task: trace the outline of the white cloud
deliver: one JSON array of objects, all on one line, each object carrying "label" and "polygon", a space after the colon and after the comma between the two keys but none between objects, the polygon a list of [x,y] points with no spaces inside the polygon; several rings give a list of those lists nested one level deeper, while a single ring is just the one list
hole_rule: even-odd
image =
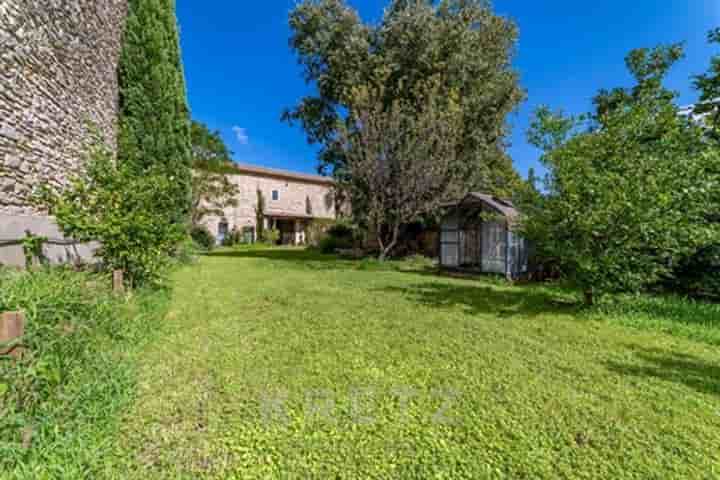
[{"label": "white cloud", "polygon": [[235,134],[238,141],[241,145],[247,145],[249,142],[249,137],[245,128],[237,127],[239,126],[235,126],[231,129]]}]

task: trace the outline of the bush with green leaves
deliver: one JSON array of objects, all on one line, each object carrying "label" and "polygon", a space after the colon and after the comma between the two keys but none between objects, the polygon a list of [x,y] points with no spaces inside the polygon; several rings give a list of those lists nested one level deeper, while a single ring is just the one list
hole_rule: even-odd
[{"label": "bush with green leaves", "polygon": [[275,245],[279,242],[281,235],[279,230],[275,228],[268,229],[263,229],[262,236],[262,243],[269,245]]},{"label": "bush with green leaves", "polygon": [[211,250],[215,247],[216,243],[216,239],[205,225],[201,225],[192,227],[191,232],[191,237],[194,242],[201,248],[207,251]]},{"label": "bush with green leaves", "polygon": [[312,247],[318,247],[321,241],[326,235],[329,228],[335,223],[331,220],[323,219],[315,219],[307,225],[306,232],[306,244]]},{"label": "bush with green leaves", "polygon": [[340,250],[351,248],[352,244],[337,237],[328,235],[321,239],[319,243],[319,249],[321,253],[326,254],[332,254],[336,253]]},{"label": "bush with green leaves", "polygon": [[236,228],[233,228],[225,237],[222,242],[223,246],[229,247],[233,247],[242,244],[244,241],[244,237],[242,232]]},{"label": "bush with green leaves", "polygon": [[356,231],[354,227],[350,224],[339,221],[332,225],[327,231],[327,235],[335,237],[341,239],[346,239],[353,240],[356,235]]},{"label": "bush with green leaves", "polygon": [[675,268],[674,277],[667,285],[671,290],[696,298],[711,298],[716,300],[720,299],[720,244],[709,245],[701,249],[694,255],[684,260]]},{"label": "bush with green leaves", "polygon": [[328,228],[325,234],[319,243],[319,248],[322,253],[329,254],[336,253],[340,250],[345,250],[353,248],[355,246],[357,235],[357,231],[354,226],[343,221],[338,221]]},{"label": "bush with green leaves", "polygon": [[47,237],[34,235],[31,231],[26,230],[25,235],[26,235],[22,242],[22,246],[25,259],[25,266],[29,269],[39,264],[41,265],[45,265],[49,262],[44,253],[43,246],[48,241]]},{"label": "bush with green leaves", "polygon": [[174,196],[173,178],[166,175],[163,170],[150,169],[140,173],[132,163],[115,162],[112,156],[105,148],[99,146],[94,148],[88,160],[85,173],[75,177],[64,191],[58,194],[45,190],[44,199],[62,231],[69,237],[83,242],[98,241],[100,245],[96,253],[105,268],[111,270],[119,269],[125,271],[127,282],[136,286],[160,281],[163,271],[177,247],[187,237],[186,226],[176,221],[177,202]]},{"label": "bush with green leaves", "polygon": [[709,245],[717,244],[720,239],[720,224],[709,221],[710,216],[720,210],[717,193],[720,188],[720,151],[707,142],[700,127],[679,114],[673,102],[675,94],[663,88],[662,81],[670,67],[682,56],[681,46],[672,46],[632,51],[626,62],[637,83],[633,88],[601,91],[595,100],[597,111],[583,118],[584,123],[557,115],[545,108],[539,110],[530,133],[531,141],[545,150],[542,160],[549,172],[544,193],[528,195],[529,201],[524,202],[523,230],[526,237],[533,240],[541,258],[557,259],[564,273],[584,291],[586,303],[592,303],[595,295],[612,292],[636,292],[677,275],[674,267]]}]

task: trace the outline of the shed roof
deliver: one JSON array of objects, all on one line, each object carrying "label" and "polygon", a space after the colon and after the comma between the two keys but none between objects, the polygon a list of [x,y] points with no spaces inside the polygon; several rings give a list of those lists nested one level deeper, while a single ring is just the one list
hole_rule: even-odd
[{"label": "shed roof", "polygon": [[459,205],[468,201],[479,200],[489,205],[510,220],[515,220],[519,215],[519,213],[511,201],[499,198],[491,195],[478,192],[471,192],[457,205]]}]

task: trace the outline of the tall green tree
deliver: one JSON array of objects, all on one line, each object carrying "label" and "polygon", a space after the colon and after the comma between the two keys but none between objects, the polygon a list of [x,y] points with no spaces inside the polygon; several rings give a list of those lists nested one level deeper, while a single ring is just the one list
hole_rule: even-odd
[{"label": "tall green tree", "polygon": [[[715,142],[720,142],[720,55],[714,55],[710,61],[710,66],[706,72],[694,78],[694,85],[700,94],[699,102],[695,109],[695,113],[701,115],[706,115],[706,124],[710,127],[712,138]],[[708,41],[712,44],[720,45],[720,28],[716,28],[708,33]]]},{"label": "tall green tree", "polygon": [[[720,243],[715,243],[705,246],[694,255],[680,262],[676,270],[676,280],[672,286],[681,292],[696,296],[708,296],[720,298]],[[710,60],[710,64],[706,72],[694,77],[694,86],[699,94],[699,102],[694,106],[691,116],[692,121],[699,123],[704,130],[705,135],[703,140],[708,149],[720,150],[720,55],[713,55]],[[716,224],[720,222],[720,187],[715,192],[717,198],[710,204],[716,208],[708,208],[707,215],[707,221]],[[720,46],[720,28],[711,30],[708,34],[708,41],[711,45]]]},{"label": "tall green tree", "polygon": [[436,4],[427,0],[393,0],[379,24],[367,24],[342,0],[304,0],[290,14],[290,24],[292,31],[291,46],[304,70],[306,80],[317,87],[317,95],[309,96],[283,115],[287,121],[300,123],[311,142],[321,145],[321,168],[341,178],[348,175],[347,160],[338,136],[338,129],[348,121],[347,112],[355,109],[353,92],[360,88],[383,91],[382,105],[387,111],[399,102],[422,106],[438,84],[442,86],[438,94],[447,101],[444,108],[460,107],[463,120],[463,132],[455,146],[457,161],[454,168],[462,172],[466,189],[481,189],[508,196],[521,181],[505,151],[507,132],[506,117],[524,97],[511,63],[517,38],[516,26],[505,18],[495,15],[485,0],[443,0]]},{"label": "tall green tree", "polygon": [[131,167],[141,176],[150,172],[154,175],[166,175],[170,180],[170,191],[165,193],[173,200],[171,212],[167,212],[178,224],[187,221],[191,203],[191,143],[189,110],[187,101],[184,75],[181,58],[174,0],[130,0],[119,70],[120,96],[120,127],[118,145],[118,161]]},{"label": "tall green tree", "polygon": [[679,115],[674,102],[675,94],[663,87],[662,81],[669,69],[683,55],[678,45],[636,50],[627,57],[627,64],[637,83],[631,88],[600,92],[595,101],[596,111],[579,118],[568,118],[543,108],[537,114],[529,134],[530,141],[545,150],[542,160],[549,172],[543,194],[524,205],[523,229],[526,236],[535,241],[540,255],[558,263],[566,275],[577,283],[585,293],[586,303],[592,303],[597,294],[641,290],[660,281],[671,279],[676,273],[674,266],[720,238],[720,227],[707,221],[708,212],[718,208],[716,193],[720,187],[720,157],[717,150],[709,148],[701,128]]}]

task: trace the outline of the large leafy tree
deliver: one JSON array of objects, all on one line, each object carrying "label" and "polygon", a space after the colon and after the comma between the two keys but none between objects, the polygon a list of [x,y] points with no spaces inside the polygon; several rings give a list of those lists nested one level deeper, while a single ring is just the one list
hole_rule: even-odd
[{"label": "large leafy tree", "polygon": [[564,272],[582,288],[587,302],[592,303],[597,293],[639,290],[676,274],[673,266],[720,238],[719,225],[708,222],[708,213],[718,208],[716,194],[720,186],[720,155],[705,142],[702,129],[680,115],[674,103],[675,94],[663,87],[662,81],[669,69],[683,54],[678,44],[672,46],[635,50],[627,58],[627,65],[636,82],[634,87],[601,92],[595,99],[596,111],[579,118],[564,117],[545,108],[538,111],[529,135],[532,142],[545,150],[542,160],[549,172],[543,196],[535,196],[525,205],[523,227],[526,235],[535,241],[540,255],[558,262]]},{"label": "large leafy tree", "polygon": [[384,102],[382,90],[355,89],[353,107],[349,114],[349,127],[340,129],[339,137],[348,175],[341,186],[350,193],[352,202],[362,214],[359,219],[376,237],[380,250],[380,260],[384,260],[396,246],[400,235],[401,227],[439,209],[443,200],[458,196],[461,174],[456,167],[457,143],[462,134],[462,116],[459,108],[450,108],[432,91],[422,103],[397,100],[388,108]]},{"label": "large leafy tree", "polygon": [[166,212],[177,223],[186,223],[191,203],[191,144],[189,110],[186,97],[185,81],[181,58],[174,0],[130,0],[119,70],[120,96],[120,128],[118,146],[118,161],[135,170],[137,175],[165,175],[172,181],[168,182],[169,191],[165,193],[173,200],[171,212]]},{"label": "large leafy tree", "polygon": [[437,5],[428,0],[393,0],[380,23],[373,25],[363,23],[356,12],[342,0],[304,0],[290,14],[291,45],[303,67],[306,80],[317,88],[317,94],[306,98],[283,115],[286,120],[301,123],[310,142],[321,145],[321,168],[341,178],[348,175],[347,160],[338,135],[339,128],[348,121],[347,112],[356,107],[354,92],[359,88],[382,90],[381,106],[388,111],[399,102],[422,107],[430,88],[441,85],[437,93],[441,99],[448,99],[445,105],[437,104],[437,108],[450,108],[450,98],[460,110],[463,121],[461,134],[456,143],[455,168],[462,171],[466,189],[478,188],[504,195],[510,194],[519,181],[505,150],[507,131],[506,117],[524,99],[517,74],[510,65],[518,30],[511,21],[495,15],[485,0],[442,0]]},{"label": "large leafy tree", "polygon": [[[713,142],[720,142],[720,54],[712,57],[708,71],[695,77],[694,82],[695,87],[700,93],[700,100],[695,109],[696,114],[705,116],[705,124],[710,127],[711,134]],[[720,28],[709,31],[708,39],[711,44],[716,44],[720,45]]]},{"label": "large leafy tree", "polygon": [[[720,297],[720,243],[712,243],[699,250],[696,254],[682,261],[676,270],[677,277],[673,285],[675,289],[692,295]],[[710,65],[706,72],[694,77],[694,85],[699,94],[699,101],[691,113],[692,120],[699,123],[704,130],[705,135],[703,140],[709,149],[720,150],[720,55],[716,55],[710,58]],[[720,223],[720,188],[715,191],[717,197],[707,210],[708,222]],[[709,43],[720,46],[720,28],[709,31],[708,38]]]},{"label": "large leafy tree", "polygon": [[218,132],[209,130],[207,126],[200,122],[193,120],[191,128],[193,163],[191,221],[193,226],[199,226],[206,217],[211,215],[222,216],[226,208],[238,205],[237,196],[239,192],[238,186],[232,182],[227,173],[232,171],[232,162],[231,153]]}]

